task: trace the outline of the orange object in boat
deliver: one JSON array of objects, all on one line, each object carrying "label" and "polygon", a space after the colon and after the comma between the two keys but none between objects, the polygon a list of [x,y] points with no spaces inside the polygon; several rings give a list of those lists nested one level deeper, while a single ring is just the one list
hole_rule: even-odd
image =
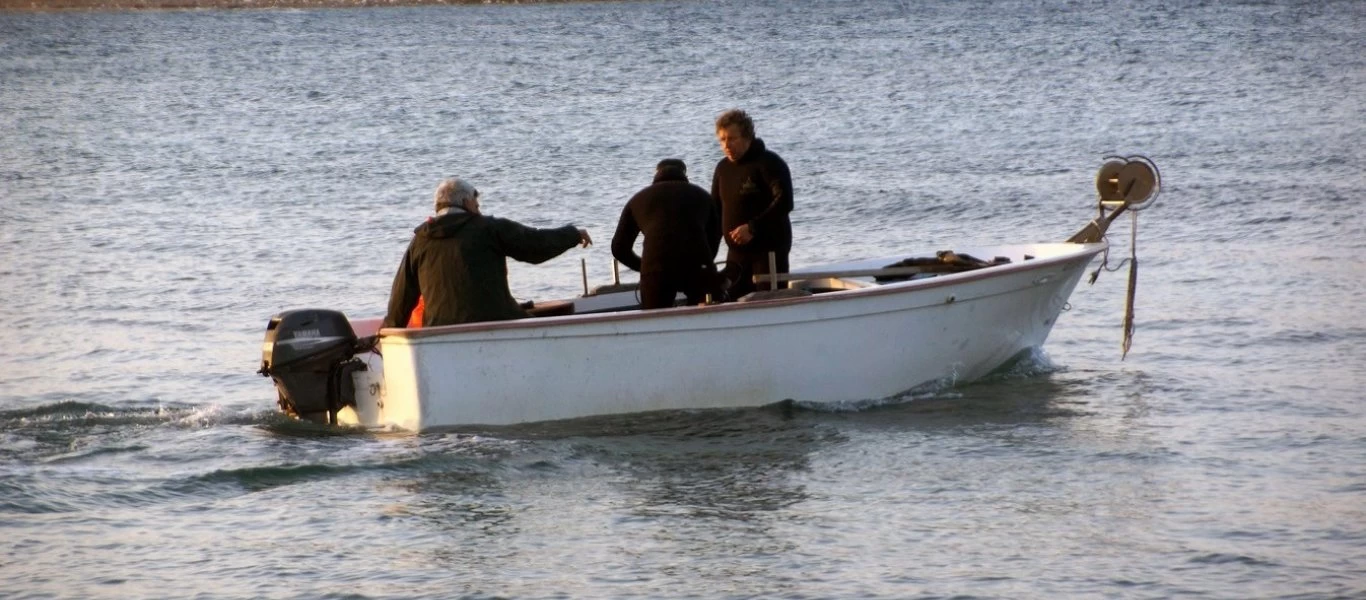
[{"label": "orange object in boat", "polygon": [[421,328],[422,326],[424,310],[424,303],[423,298],[419,296],[417,303],[411,313],[406,326],[408,328]]}]

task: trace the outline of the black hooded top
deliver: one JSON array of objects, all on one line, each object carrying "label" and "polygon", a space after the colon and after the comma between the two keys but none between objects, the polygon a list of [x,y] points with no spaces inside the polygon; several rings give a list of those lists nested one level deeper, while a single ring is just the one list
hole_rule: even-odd
[{"label": "black hooded top", "polygon": [[722,157],[714,172],[711,195],[721,212],[723,232],[728,233],[743,224],[749,224],[754,237],[748,244],[738,245],[726,235],[725,239],[732,251],[750,255],[763,255],[770,251],[789,252],[793,241],[789,214],[793,209],[793,188],[788,165],[775,153],[768,150],[761,139],[756,138],[743,156],[736,163]]},{"label": "black hooded top", "polygon": [[395,276],[383,327],[404,327],[420,296],[424,301],[423,327],[521,318],[527,316],[511,295],[507,281],[506,257],[530,263],[540,263],[555,257],[575,246],[580,240],[578,230],[572,225],[554,229],[536,229],[508,220],[455,210],[431,219],[417,228]]},{"label": "black hooded top", "polygon": [[[721,242],[720,218],[707,191],[689,182],[685,174],[675,169],[662,169],[656,175],[653,183],[635,194],[623,209],[612,243],[612,255],[628,268],[643,273],[696,271],[699,266],[712,265]],[[644,233],[643,257],[635,255],[633,248],[637,235]]]}]

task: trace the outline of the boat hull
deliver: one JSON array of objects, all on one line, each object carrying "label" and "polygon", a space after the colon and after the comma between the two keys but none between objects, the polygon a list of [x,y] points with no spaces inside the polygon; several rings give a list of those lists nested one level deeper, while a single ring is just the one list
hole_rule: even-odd
[{"label": "boat hull", "polygon": [[[853,403],[886,398],[933,382],[962,383],[984,376],[1023,351],[1043,344],[1089,262],[1106,247],[1102,244],[1043,244],[977,249],[975,256],[1008,256],[1011,264],[926,279],[883,284],[861,277],[864,287],[789,299],[658,310],[579,315],[412,330],[383,330],[380,347],[383,358],[366,357],[371,366],[358,383],[357,406],[342,413],[342,422],[415,431],[465,426],[503,425],[645,411],[759,406],[788,399],[806,403]],[[821,266],[823,272],[886,266],[900,257]]]}]

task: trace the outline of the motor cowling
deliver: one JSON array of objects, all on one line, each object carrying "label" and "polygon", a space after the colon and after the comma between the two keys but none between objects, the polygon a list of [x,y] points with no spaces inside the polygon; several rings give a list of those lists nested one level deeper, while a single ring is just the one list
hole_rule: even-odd
[{"label": "motor cowling", "polygon": [[277,389],[280,409],[299,418],[322,423],[336,423],[337,411],[356,404],[352,373],[366,368],[364,363],[354,357],[358,350],[358,341],[348,319],[338,311],[319,309],[301,309],[282,312],[272,317],[268,324],[262,348],[262,364],[258,373],[272,378]]}]

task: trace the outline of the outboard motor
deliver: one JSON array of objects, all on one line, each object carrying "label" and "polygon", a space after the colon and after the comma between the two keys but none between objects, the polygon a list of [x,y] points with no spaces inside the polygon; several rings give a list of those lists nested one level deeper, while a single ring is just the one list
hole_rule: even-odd
[{"label": "outboard motor", "polygon": [[272,378],[277,388],[279,405],[283,411],[299,418],[321,423],[335,424],[338,410],[356,404],[352,373],[366,369],[365,363],[354,357],[359,349],[357,338],[347,318],[341,312],[319,309],[302,309],[278,313],[269,321],[262,349],[264,355],[259,373]]}]

